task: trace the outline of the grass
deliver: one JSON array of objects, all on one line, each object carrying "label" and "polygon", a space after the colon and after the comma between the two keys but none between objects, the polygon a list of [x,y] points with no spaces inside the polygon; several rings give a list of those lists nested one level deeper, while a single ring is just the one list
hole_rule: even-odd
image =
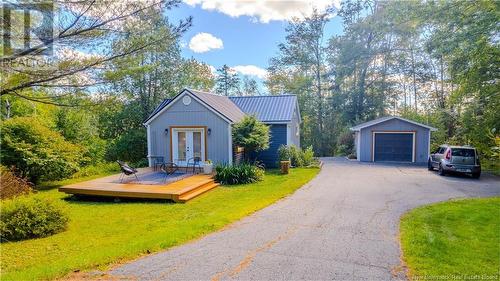
[{"label": "grass", "polygon": [[401,241],[404,258],[409,270],[410,280],[479,280],[480,276],[485,280],[498,280],[500,261],[500,197],[495,198],[456,200],[425,206],[413,210],[402,217],[400,226],[401,234]]},{"label": "grass", "polygon": [[153,252],[175,246],[217,230],[249,214],[267,206],[291,193],[312,179],[319,172],[318,168],[297,168],[291,170],[290,175],[281,175],[274,171],[267,172],[262,182],[251,184],[227,187],[222,186],[184,204],[175,204],[162,201],[131,201],[116,203],[110,200],[92,201],[77,201],[66,195],[53,190],[43,191],[33,195],[62,201],[66,208],[70,218],[68,230],[50,237],[2,244],[2,273],[1,280],[38,280],[58,278],[76,270],[86,270],[94,268],[104,268],[111,263],[133,259],[145,253]]}]

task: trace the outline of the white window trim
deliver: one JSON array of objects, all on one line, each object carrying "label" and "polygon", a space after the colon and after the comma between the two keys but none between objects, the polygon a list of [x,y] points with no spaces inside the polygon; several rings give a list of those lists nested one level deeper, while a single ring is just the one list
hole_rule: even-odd
[{"label": "white window trim", "polygon": [[374,158],[375,150],[375,135],[378,134],[411,134],[413,135],[412,142],[412,163],[415,163],[416,153],[416,132],[414,131],[372,131],[372,141],[371,158],[371,162],[375,162]]},{"label": "white window trim", "polygon": [[357,144],[356,153],[357,161],[361,161],[361,150],[360,152],[361,148],[360,146],[361,144],[361,131],[357,131],[356,134],[356,140]]},{"label": "white window trim", "polygon": [[429,159],[430,155],[431,138],[431,131],[429,131],[428,134],[428,150],[427,159]]},{"label": "white window trim", "polygon": [[[172,128],[170,133],[172,134],[172,145],[171,143],[172,151],[170,152],[172,155],[172,162],[173,162],[180,166],[185,167],[175,162],[178,157],[176,146],[177,144],[178,146],[178,132],[200,132],[201,134],[201,162],[203,163],[208,159],[205,159],[205,155],[208,155],[208,151],[206,151],[207,146],[206,142],[207,142],[205,129],[196,127],[191,128],[187,127],[182,127],[184,128]],[[186,135],[186,141],[187,139],[187,133]],[[188,144],[188,140],[187,143],[185,144]],[[187,158],[186,161],[188,160]]]},{"label": "white window trim", "polygon": [[286,127],[287,131],[287,146],[289,146],[293,144],[292,135],[292,123],[287,123]]}]

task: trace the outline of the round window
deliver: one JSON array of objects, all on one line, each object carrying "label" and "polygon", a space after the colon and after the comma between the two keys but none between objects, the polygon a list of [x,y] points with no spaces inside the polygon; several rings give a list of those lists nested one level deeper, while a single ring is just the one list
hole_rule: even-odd
[{"label": "round window", "polygon": [[184,105],[186,105],[186,106],[190,104],[191,103],[191,99],[190,97],[186,95],[187,96],[184,96],[182,100]]}]

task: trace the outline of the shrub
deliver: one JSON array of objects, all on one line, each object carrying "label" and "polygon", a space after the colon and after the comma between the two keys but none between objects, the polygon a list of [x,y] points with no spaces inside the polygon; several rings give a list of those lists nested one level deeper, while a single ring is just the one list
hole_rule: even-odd
[{"label": "shrub", "polygon": [[92,112],[83,108],[73,108],[61,107],[63,108],[58,108],[55,114],[55,129],[68,141],[81,145],[84,149],[84,158],[86,162],[82,165],[95,164],[101,162],[104,160],[107,144],[105,140],[99,138],[98,121]]},{"label": "shrub", "polygon": [[314,155],[313,147],[311,146],[309,146],[309,147],[302,151],[302,156],[301,154],[303,165],[305,166],[309,166],[314,165],[318,162]]},{"label": "shrub", "polygon": [[303,166],[303,163],[302,159],[301,154],[302,153],[300,149],[293,145],[290,146],[282,145],[278,148],[278,157],[280,161],[291,161],[291,165],[294,167],[299,167]]},{"label": "shrub", "polygon": [[302,150],[299,148],[293,145],[289,146],[289,147],[291,159],[291,165],[294,167],[301,167],[304,165],[302,155]]},{"label": "shrub", "polygon": [[354,149],[354,137],[352,132],[348,131],[344,131],[338,136],[337,141],[337,147],[336,151],[335,151],[337,155],[347,155],[352,153]]},{"label": "shrub", "polygon": [[216,165],[216,171],[215,180],[223,184],[233,185],[238,184],[252,183],[254,182],[261,181],[264,175],[264,170],[253,165],[246,163],[236,165]]},{"label": "shrub", "polygon": [[14,241],[49,236],[67,229],[68,218],[60,207],[51,201],[43,200],[30,196],[23,196],[2,202],[0,222],[0,235],[1,241]]},{"label": "shrub", "polygon": [[30,183],[24,178],[16,176],[15,172],[13,168],[9,170],[6,167],[0,166],[0,174],[1,172],[0,181],[0,199],[6,199],[21,195],[30,193],[32,190],[32,184]]},{"label": "shrub", "polygon": [[98,137],[94,137],[89,140],[81,144],[84,148],[84,157],[86,161],[85,161],[84,165],[95,165],[100,163],[105,162],[106,149],[107,149],[109,145],[107,141],[99,138]]},{"label": "shrub", "polygon": [[2,150],[1,159],[1,163],[6,166],[15,166],[19,171],[22,176],[27,177],[32,183],[37,183],[41,180],[57,180],[69,176],[78,170],[80,162],[83,161],[82,152],[83,150],[81,146],[73,144],[65,140],[59,133],[52,130],[39,122],[37,119],[29,117],[18,117],[4,121],[1,126],[1,144]]},{"label": "shrub", "polygon": [[349,149],[349,147],[343,144],[339,145],[338,145],[335,152],[335,155],[342,156],[344,156],[352,153],[351,149]]},{"label": "shrub", "polygon": [[279,161],[290,161],[291,157],[291,155],[290,151],[289,146],[284,145],[280,145],[278,149],[278,157]]},{"label": "shrub", "polygon": [[147,144],[146,131],[138,129],[127,132],[119,137],[111,143],[107,153],[106,157],[108,161],[114,161],[119,160],[131,163],[135,163],[143,159],[147,153]]},{"label": "shrub", "polygon": [[233,142],[236,146],[243,147],[245,155],[245,159],[248,160],[252,152],[256,152],[264,150],[269,148],[269,127],[263,123],[258,120],[255,116],[245,116],[241,121],[233,125],[232,132],[233,138]]},{"label": "shrub", "polygon": [[314,154],[313,150],[311,146],[305,150],[301,150],[301,149],[293,145],[289,146],[281,145],[278,150],[278,157],[280,161],[290,160],[293,167],[298,167],[309,166],[313,165],[318,161],[314,158]]},{"label": "shrub", "polygon": [[115,172],[117,173],[120,172],[120,168],[118,164],[115,162],[108,162],[104,163],[100,163],[83,167],[76,173],[71,176],[71,178],[79,178],[86,177],[103,174],[107,174]]}]

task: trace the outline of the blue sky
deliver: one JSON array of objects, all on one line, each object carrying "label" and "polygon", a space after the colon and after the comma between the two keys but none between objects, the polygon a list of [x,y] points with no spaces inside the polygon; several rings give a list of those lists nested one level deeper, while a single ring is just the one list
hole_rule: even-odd
[{"label": "blue sky", "polygon": [[[306,0],[294,0],[286,2],[277,0],[265,1],[246,1],[241,4],[227,5],[228,2],[223,2],[217,7],[218,0],[185,0],[191,4],[182,3],[179,8],[167,11],[167,16],[172,23],[189,16],[193,16],[193,26],[184,35],[181,40],[182,44],[182,55],[187,58],[191,57],[204,62],[216,68],[226,64],[237,69],[240,74],[246,73],[262,82],[262,74],[261,70],[267,67],[270,58],[276,55],[278,50],[277,45],[284,41],[287,18],[298,10],[303,9],[302,14],[306,14],[308,5]],[[342,31],[341,20],[335,16],[326,27],[326,39],[333,34],[340,34]],[[198,34],[199,40],[190,41]]]}]

